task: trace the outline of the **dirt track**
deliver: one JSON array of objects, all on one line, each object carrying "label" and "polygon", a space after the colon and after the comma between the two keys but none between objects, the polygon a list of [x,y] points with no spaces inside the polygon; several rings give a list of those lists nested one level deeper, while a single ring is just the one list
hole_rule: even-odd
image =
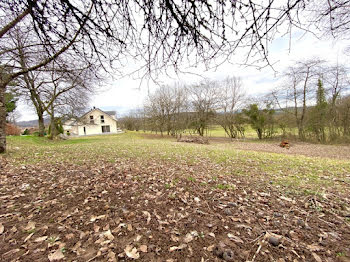
[{"label": "dirt track", "polygon": [[291,147],[288,149],[279,147],[279,141],[274,141],[262,142],[235,140],[231,141],[230,139],[224,138],[210,138],[210,143],[228,143],[235,148],[242,150],[260,151],[265,152],[278,153],[296,155],[303,155],[311,157],[317,157],[339,159],[350,159],[350,145],[328,145],[316,144],[297,142],[291,142]]}]

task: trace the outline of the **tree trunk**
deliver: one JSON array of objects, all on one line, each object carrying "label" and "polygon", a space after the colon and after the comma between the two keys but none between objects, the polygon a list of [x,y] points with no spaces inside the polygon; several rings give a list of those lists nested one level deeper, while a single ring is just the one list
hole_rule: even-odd
[{"label": "tree trunk", "polygon": [[51,139],[51,140],[55,138],[58,134],[56,126],[56,123],[54,117],[52,120],[51,118],[50,127],[50,132],[49,139]]},{"label": "tree trunk", "polygon": [[200,136],[204,136],[204,127],[200,127],[198,130],[198,132]]},{"label": "tree trunk", "polygon": [[38,116],[39,133],[40,138],[41,137],[44,137],[45,133],[45,129],[44,120],[43,113],[41,113],[37,112]]},{"label": "tree trunk", "polygon": [[305,140],[305,136],[304,129],[302,125],[299,125],[298,130],[298,136],[301,141],[304,141]]},{"label": "tree trunk", "polygon": [[257,130],[258,139],[261,140],[262,138],[262,131],[259,127]]},{"label": "tree trunk", "polygon": [[51,112],[49,113],[50,115],[50,130],[49,139],[53,139],[58,135],[58,131],[56,127],[56,122],[54,113],[54,109],[51,105]]},{"label": "tree trunk", "polygon": [[6,150],[6,129],[5,131],[6,125],[6,114],[5,97],[5,93],[6,85],[2,83],[0,83],[0,153],[4,153]]}]

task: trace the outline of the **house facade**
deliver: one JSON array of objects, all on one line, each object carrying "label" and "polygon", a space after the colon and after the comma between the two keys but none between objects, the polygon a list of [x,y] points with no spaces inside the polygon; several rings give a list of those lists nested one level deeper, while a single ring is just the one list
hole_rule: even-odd
[{"label": "house facade", "polygon": [[106,112],[94,107],[93,109],[86,113],[78,119],[71,119],[64,122],[63,126],[64,130],[64,134],[68,135],[79,136],[89,135],[112,134],[121,133],[122,131],[118,128],[117,121],[115,117],[115,111],[110,111]]}]

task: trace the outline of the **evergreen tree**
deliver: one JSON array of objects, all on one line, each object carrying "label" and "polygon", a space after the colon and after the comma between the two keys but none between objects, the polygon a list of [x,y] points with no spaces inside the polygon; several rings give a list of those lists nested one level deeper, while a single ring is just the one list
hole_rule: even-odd
[{"label": "evergreen tree", "polygon": [[7,114],[13,112],[16,108],[16,103],[18,99],[15,95],[14,93],[10,92],[6,92],[5,95],[5,102],[6,112]]},{"label": "evergreen tree", "polygon": [[328,104],[326,100],[325,92],[322,80],[319,77],[318,81],[316,95],[316,104],[311,114],[311,127],[315,134],[318,141],[321,142],[325,142],[326,140],[326,133],[325,131],[327,118],[327,114]]}]

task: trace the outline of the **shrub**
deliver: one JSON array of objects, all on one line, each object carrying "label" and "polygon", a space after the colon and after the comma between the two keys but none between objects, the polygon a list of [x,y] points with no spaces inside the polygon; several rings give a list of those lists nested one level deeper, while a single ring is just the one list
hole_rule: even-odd
[{"label": "shrub", "polygon": [[19,127],[13,124],[7,123],[6,124],[6,135],[20,135],[21,133],[21,131]]},{"label": "shrub", "polygon": [[27,128],[23,131],[22,135],[29,135],[30,133],[28,129]]}]

